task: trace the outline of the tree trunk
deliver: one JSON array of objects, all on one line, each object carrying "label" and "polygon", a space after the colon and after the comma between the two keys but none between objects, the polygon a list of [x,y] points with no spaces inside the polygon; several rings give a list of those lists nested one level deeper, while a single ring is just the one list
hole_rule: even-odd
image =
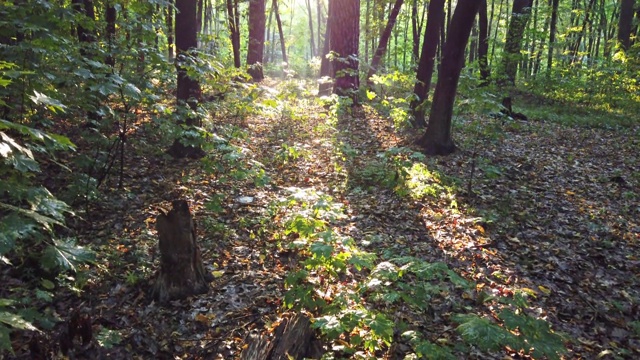
[{"label": "tree trunk", "polygon": [[440,69],[427,129],[423,137],[419,140],[419,144],[423,147],[426,154],[433,155],[446,155],[455,151],[455,145],[451,136],[451,121],[458,82],[464,62],[464,53],[476,15],[482,2],[475,0],[459,0],[452,18],[446,42],[443,48],[443,60]]},{"label": "tree trunk", "polygon": [[522,44],[523,34],[530,17],[533,0],[514,0],[511,19],[507,31],[503,61],[503,75],[497,80],[501,84],[514,85],[521,56],[520,52]]},{"label": "tree trunk", "polygon": [[320,78],[318,93],[319,96],[328,96],[331,90],[332,84],[330,80],[327,79],[333,79],[333,70],[332,65],[328,57],[330,49],[331,39],[332,17],[330,16],[332,13],[334,5],[334,0],[329,0],[328,5],[328,14],[325,29],[325,39],[321,55]]},{"label": "tree trunk", "polygon": [[377,69],[380,64],[382,58],[386,52],[390,36],[393,28],[396,22],[397,17],[403,4],[404,0],[396,0],[392,10],[385,28],[382,34],[380,39],[379,44],[373,57],[370,68],[367,75],[367,82],[370,87],[370,79],[377,71]]},{"label": "tree trunk", "polygon": [[310,0],[306,0],[306,4],[308,15],[308,24],[310,32],[310,56],[311,58],[315,57],[317,52],[315,42],[315,36],[314,31],[313,20],[311,4]]},{"label": "tree trunk", "polygon": [[552,0],[551,18],[550,22],[549,37],[549,43],[547,59],[547,75],[549,75],[552,68],[553,60],[553,55],[555,43],[555,37],[557,25],[558,9],[559,4],[559,0]]},{"label": "tree trunk", "polygon": [[169,60],[174,60],[174,27],[173,29],[174,21],[174,0],[169,0],[168,4],[166,5],[166,9],[165,20],[167,28],[167,34],[168,56]]},{"label": "tree trunk", "polygon": [[109,1],[106,6],[105,14],[106,26],[106,33],[108,49],[108,53],[106,58],[105,63],[113,68],[115,65],[115,59],[113,55],[113,49],[115,40],[116,30],[116,25],[117,11],[112,1]]},{"label": "tree trunk", "polygon": [[629,49],[630,45],[630,37],[632,28],[634,13],[634,9],[635,0],[622,0],[620,7],[620,13],[618,25],[618,43],[621,49],[625,51]]},{"label": "tree trunk", "polygon": [[262,81],[264,77],[263,72],[263,59],[264,51],[265,29],[266,16],[265,7],[265,0],[249,0],[249,36],[247,56],[247,60],[248,72],[254,82],[258,82]]},{"label": "tree trunk", "polygon": [[489,35],[487,5],[486,0],[482,0],[479,11],[478,20],[479,27],[478,52],[478,57],[480,73],[481,84],[486,86],[489,82],[490,74],[490,70],[488,62]]},{"label": "tree trunk", "polygon": [[[175,63],[177,70],[177,100],[179,104],[187,104],[191,110],[196,110],[201,100],[201,90],[198,80],[189,76],[185,65],[193,61],[193,55],[190,51],[197,48],[197,30],[196,13],[197,5],[196,0],[177,0],[176,3],[177,12],[176,17],[176,46],[177,54]],[[176,139],[171,147],[168,151],[169,154],[177,158],[182,158],[186,157],[195,158],[199,158],[205,155],[203,150],[199,147],[181,144],[180,139]],[[188,116],[184,122],[188,126],[200,126],[200,120],[194,117]]]},{"label": "tree trunk", "polygon": [[445,0],[431,0],[429,4],[425,33],[416,77],[417,81],[414,88],[414,93],[418,99],[412,102],[411,107],[413,111],[414,119],[414,125],[420,127],[426,127],[425,114],[423,103],[427,99],[430,88],[440,33],[444,20],[444,10]]},{"label": "tree trunk", "polygon": [[286,51],[286,47],[283,30],[277,2],[279,0],[273,0],[273,4],[278,30],[280,41],[282,56],[282,62],[288,65],[288,60]]},{"label": "tree trunk", "polygon": [[240,50],[240,37],[239,20],[238,5],[237,0],[226,0],[226,4],[230,36],[234,61],[234,67],[239,68],[241,67]]},{"label": "tree trunk", "polygon": [[196,230],[195,223],[190,213],[187,201],[183,200],[175,200],[172,204],[172,209],[167,213],[160,214],[156,220],[156,228],[159,237],[160,263],[160,270],[153,287],[153,297],[162,302],[186,297],[194,294],[207,293],[212,277],[205,273],[199,249],[196,243]]},{"label": "tree trunk", "polygon": [[357,91],[359,87],[358,58],[359,34],[360,0],[331,0],[336,3],[332,9],[334,12],[327,17],[333,17],[332,25],[330,46],[331,50],[336,53],[336,57],[332,61],[335,76],[335,80],[333,92],[340,96],[347,96],[352,98],[354,105],[358,103]]}]

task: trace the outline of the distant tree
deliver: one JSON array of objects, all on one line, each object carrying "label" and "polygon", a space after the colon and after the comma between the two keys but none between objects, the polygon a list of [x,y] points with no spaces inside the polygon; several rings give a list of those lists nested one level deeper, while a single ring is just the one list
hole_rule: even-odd
[{"label": "distant tree", "polygon": [[360,5],[360,0],[329,0],[336,3],[329,10],[334,11],[327,16],[333,19],[331,23],[332,27],[330,37],[330,49],[335,54],[332,63],[335,79],[333,91],[336,94],[342,96],[350,96],[357,104],[357,91],[359,87],[359,77],[358,70],[359,62],[358,58]]},{"label": "distant tree", "polygon": [[167,28],[167,36],[168,58],[173,61],[174,55],[174,31],[173,27],[174,23],[174,0],[169,0],[166,6],[165,15],[165,24]]},{"label": "distant tree", "polygon": [[552,68],[553,60],[553,54],[555,43],[555,39],[557,24],[558,14],[559,0],[551,0],[552,5],[551,6],[551,15],[549,33],[549,42],[547,58],[547,75],[549,76]]},{"label": "distant tree", "polygon": [[[321,55],[320,77],[322,81],[320,82],[319,87],[318,96],[325,96],[329,95],[331,88],[331,83],[322,79],[333,78],[333,70],[332,65],[329,59],[330,46],[331,40],[331,34],[332,24],[333,20],[331,16],[327,16],[326,22],[325,33],[325,41],[323,45],[323,49]],[[335,5],[333,0],[329,0],[328,5],[328,14],[330,15],[334,12],[333,8]]]},{"label": "distant tree", "polygon": [[228,21],[228,24],[232,48],[234,63],[235,68],[241,68],[240,49],[240,16],[238,10],[238,0],[226,0],[226,5]]},{"label": "distant tree", "polygon": [[112,1],[108,1],[106,5],[105,15],[106,25],[106,32],[108,49],[108,53],[105,62],[108,65],[112,67],[115,65],[115,59],[113,55],[113,50],[115,43],[117,10]]},{"label": "distant tree", "polygon": [[631,40],[631,36],[634,14],[634,10],[635,0],[621,0],[620,9],[620,13],[618,25],[618,43],[621,49],[626,51],[630,48]]},{"label": "distant tree", "polygon": [[281,48],[282,58],[283,63],[288,63],[288,59],[287,55],[286,46],[284,35],[281,18],[279,12],[278,4],[278,0],[273,0],[273,10],[275,14],[276,20],[279,36]]},{"label": "distant tree", "polygon": [[445,0],[431,0],[428,9],[427,21],[421,53],[416,76],[417,80],[414,89],[414,93],[417,99],[412,102],[411,107],[413,111],[414,119],[414,125],[421,127],[426,127],[426,122],[424,116],[424,109],[423,102],[427,99],[430,88],[440,34],[444,21],[445,16],[444,11]]},{"label": "distant tree", "polygon": [[[188,105],[192,110],[196,110],[199,102],[201,101],[201,90],[198,80],[189,76],[186,65],[193,61],[193,54],[191,51],[197,47],[197,23],[196,18],[197,0],[176,0],[176,5],[177,13],[175,18],[176,26],[176,48],[177,52],[176,56],[177,80],[177,100],[179,104]],[[177,138],[169,151],[172,156],[180,158],[187,157],[199,158],[205,154],[201,148],[192,145],[187,146],[182,144]],[[200,120],[189,115],[183,122],[188,126],[200,126]]]},{"label": "distant tree", "polygon": [[446,41],[443,47],[443,56],[430,113],[427,129],[423,137],[419,140],[419,144],[423,147],[426,154],[433,155],[446,155],[455,151],[455,145],[451,136],[451,121],[458,82],[464,63],[464,53],[476,15],[482,2],[477,0],[459,0],[451,21]]},{"label": "distant tree", "polygon": [[263,58],[264,52],[265,30],[266,17],[265,6],[265,0],[249,0],[249,36],[247,56],[248,73],[252,76],[253,81],[258,82],[262,81],[264,77],[263,72]]},{"label": "distant tree", "polygon": [[479,30],[478,39],[478,58],[481,82],[487,85],[491,74],[488,62],[489,34],[487,8],[487,4],[486,0],[481,0],[481,3],[478,16],[478,26]]},{"label": "distant tree", "polygon": [[389,18],[380,38],[378,46],[374,54],[367,76],[367,82],[369,82],[371,77],[375,74],[387,49],[388,44],[391,33],[395,25],[398,14],[399,14],[404,1],[405,0],[395,0],[393,8],[389,16]]},{"label": "distant tree", "polygon": [[512,9],[512,13],[507,32],[505,43],[503,62],[502,76],[498,79],[498,83],[514,85],[516,77],[518,65],[521,58],[520,52],[525,28],[530,18],[532,4],[534,0],[514,0]]}]

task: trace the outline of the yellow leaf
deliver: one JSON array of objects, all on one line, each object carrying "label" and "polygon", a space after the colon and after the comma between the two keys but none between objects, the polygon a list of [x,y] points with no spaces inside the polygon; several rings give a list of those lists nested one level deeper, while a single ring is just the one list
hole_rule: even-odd
[{"label": "yellow leaf", "polygon": [[218,270],[214,271],[212,271],[211,274],[216,278],[220,278],[224,273],[224,271]]},{"label": "yellow leaf", "polygon": [[567,195],[575,195],[575,192],[568,190],[565,192]]},{"label": "yellow leaf", "polygon": [[538,285],[539,290],[542,291],[545,295],[549,295],[551,292],[551,290],[545,287],[540,285],[539,287]]}]

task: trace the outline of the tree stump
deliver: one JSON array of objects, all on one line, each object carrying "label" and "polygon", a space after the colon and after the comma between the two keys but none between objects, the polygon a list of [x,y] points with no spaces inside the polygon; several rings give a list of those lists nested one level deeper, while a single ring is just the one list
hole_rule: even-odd
[{"label": "tree stump", "polygon": [[282,360],[310,358],[319,358],[323,355],[321,343],[314,336],[314,331],[311,327],[310,319],[306,315],[298,314],[292,318],[283,320],[276,329],[272,339],[269,339],[267,335],[252,336],[247,340],[248,345],[241,355],[241,360]]},{"label": "tree stump", "polygon": [[159,238],[160,262],[160,270],[153,287],[152,295],[161,302],[182,298],[195,294],[206,293],[209,287],[209,282],[213,279],[205,273],[199,249],[196,243],[196,230],[195,223],[191,215],[187,201],[183,200],[174,200],[172,204],[172,209],[167,213],[161,213],[156,220],[156,228]]}]

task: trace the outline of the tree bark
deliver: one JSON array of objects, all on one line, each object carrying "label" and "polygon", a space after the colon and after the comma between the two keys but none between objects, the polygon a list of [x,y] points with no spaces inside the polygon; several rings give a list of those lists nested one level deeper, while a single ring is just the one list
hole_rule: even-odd
[{"label": "tree bark", "polygon": [[105,14],[106,26],[106,33],[108,48],[108,53],[104,63],[114,68],[115,64],[115,59],[113,55],[113,49],[115,40],[116,30],[116,25],[117,11],[112,1],[109,1],[106,6]]},{"label": "tree bark", "polygon": [[161,302],[183,298],[188,296],[207,292],[213,277],[207,275],[204,269],[199,249],[196,243],[196,230],[195,223],[191,215],[187,201],[183,200],[175,200],[172,204],[172,209],[167,213],[160,214],[156,220],[156,228],[159,238],[160,260],[160,270],[153,286],[152,296]]},{"label": "tree bark", "polygon": [[310,32],[310,56],[311,58],[315,57],[317,52],[315,42],[315,36],[314,31],[313,20],[311,4],[310,0],[306,0],[306,4],[308,15],[308,24]]},{"label": "tree bark", "polygon": [[436,53],[441,30],[444,23],[444,10],[445,0],[431,0],[428,9],[427,21],[421,53],[416,76],[417,80],[414,89],[414,93],[417,99],[412,102],[411,106],[414,117],[414,125],[420,127],[426,127],[425,114],[423,103],[427,99],[430,88],[435,61]]},{"label": "tree bark", "polygon": [[286,51],[286,47],[283,30],[282,25],[281,17],[280,16],[278,7],[277,0],[273,0],[273,4],[276,20],[279,36],[283,63],[287,64],[288,66],[288,59]]},{"label": "tree bark", "polygon": [[234,67],[239,68],[241,67],[240,50],[240,37],[239,20],[238,5],[237,0],[226,0],[226,4],[230,36],[234,61]]},{"label": "tree bark", "polygon": [[333,92],[340,96],[347,96],[352,98],[354,104],[358,103],[357,91],[359,87],[358,58],[359,34],[360,4],[360,0],[330,0],[335,2],[335,6],[332,8],[333,13],[328,16],[333,18],[332,25],[330,46],[331,50],[336,54],[332,61],[335,76],[335,80]]},{"label": "tree bark", "polygon": [[[190,77],[187,70],[187,64],[193,62],[194,55],[189,51],[197,48],[197,30],[196,13],[197,5],[196,0],[177,0],[176,3],[177,12],[176,17],[176,45],[177,55],[175,60],[175,64],[177,69],[177,99],[178,103],[186,104],[193,110],[197,109],[198,105],[201,101],[201,92],[200,85],[197,79]],[[176,139],[168,152],[171,155],[178,158],[190,157],[191,158],[199,158],[205,155],[203,150],[199,147],[181,144],[180,139]],[[188,126],[200,126],[200,119],[189,116],[183,122]]]},{"label": "tree bark", "polygon": [[330,94],[332,84],[328,79],[333,79],[333,70],[332,65],[328,57],[330,49],[331,39],[332,18],[330,15],[332,14],[334,5],[334,0],[329,0],[328,5],[328,14],[325,29],[325,39],[321,56],[320,79],[318,93],[319,96],[326,96]]},{"label": "tree bark", "polygon": [[259,82],[264,79],[263,70],[263,62],[266,18],[265,5],[265,0],[249,0],[249,36],[247,56],[247,60],[248,72],[254,82]]},{"label": "tree bark", "polygon": [[481,0],[478,18],[479,29],[478,50],[478,57],[480,73],[481,84],[485,85],[489,83],[490,74],[490,68],[488,64],[489,33],[488,22],[487,5],[486,0]]},{"label": "tree bark", "polygon": [[385,53],[386,52],[389,40],[392,30],[395,25],[397,17],[400,11],[403,4],[404,0],[396,0],[388,20],[385,28],[382,34],[377,48],[372,59],[371,65],[367,75],[367,82],[369,86],[371,86],[370,79],[377,71],[377,69],[381,62],[381,60]]},{"label": "tree bark", "polygon": [[551,18],[550,22],[549,37],[549,43],[547,59],[547,75],[549,75],[552,68],[553,62],[553,55],[555,43],[555,37],[557,25],[558,9],[559,4],[559,0],[552,0]]},{"label": "tree bark", "polygon": [[169,60],[174,60],[174,15],[174,0],[170,0],[166,6],[165,20],[167,28],[167,34],[168,56]]},{"label": "tree bark", "polygon": [[635,0],[622,0],[620,7],[620,13],[618,25],[618,44],[622,50],[627,51],[630,47],[631,42],[630,37],[632,28],[634,13],[634,8]]},{"label": "tree bark", "polygon": [[247,345],[240,357],[241,360],[277,360],[300,359],[307,358],[318,359],[322,357],[323,352],[320,342],[314,336],[314,331],[311,327],[310,319],[306,315],[298,314],[292,318],[283,320],[276,329],[272,339],[264,335],[252,336],[247,341]]},{"label": "tree bark", "polygon": [[464,54],[474,20],[482,1],[472,0],[459,0],[452,18],[446,42],[443,47],[443,61],[440,69],[427,129],[423,137],[419,140],[419,144],[423,147],[426,154],[433,155],[446,155],[455,151],[455,145],[451,136],[451,121],[456,92],[461,71],[464,64]]},{"label": "tree bark", "polygon": [[534,0],[514,0],[513,4],[512,13],[507,32],[503,60],[503,74],[498,80],[498,84],[509,85],[515,85],[515,81],[519,62],[521,57],[520,53],[524,31],[529,20],[532,6]]}]

